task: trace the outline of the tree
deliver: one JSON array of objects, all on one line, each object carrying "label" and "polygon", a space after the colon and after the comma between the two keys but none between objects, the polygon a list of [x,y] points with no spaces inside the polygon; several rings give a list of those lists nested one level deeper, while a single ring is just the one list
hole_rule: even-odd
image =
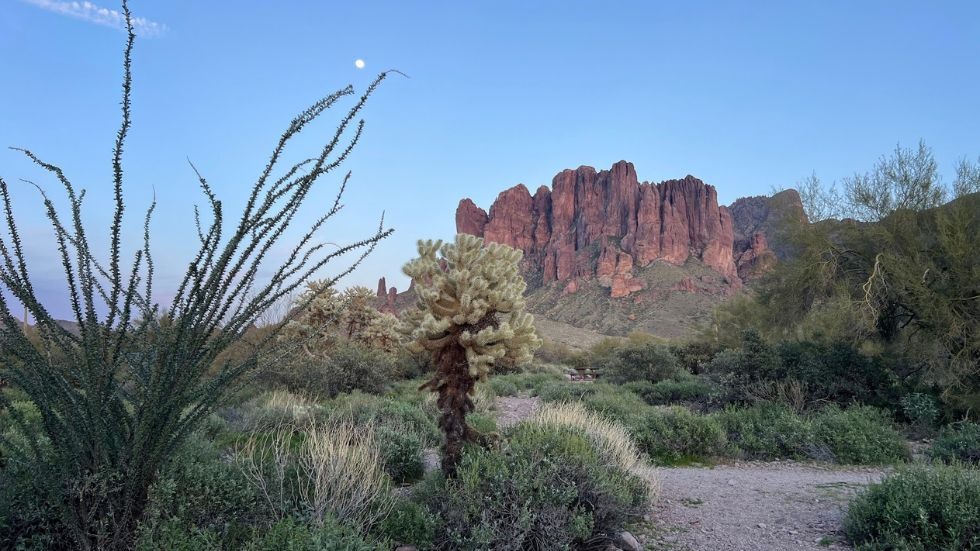
[{"label": "tree", "polygon": [[[980,407],[980,256],[976,255],[980,225],[980,164],[961,160],[952,186],[943,185],[931,150],[920,142],[915,149],[897,147],[891,155],[881,157],[871,171],[844,179],[844,195],[837,195],[833,188],[821,191],[815,179],[808,180],[805,196],[817,207],[827,204],[829,198],[841,201],[834,214],[848,219],[817,221],[793,235],[799,252],[797,258],[779,265],[758,296],[764,312],[760,317],[774,334],[792,336],[825,334],[831,340],[845,340],[856,346],[866,345],[898,355],[922,373],[944,388],[950,402],[973,396],[963,407]],[[827,210],[818,208],[814,220]]]},{"label": "tree", "polygon": [[[333,206],[313,223],[280,263],[268,258],[320,177],[335,171],[345,161],[362,134],[364,122],[354,120],[387,73],[380,74],[342,118],[331,138],[314,156],[291,166],[282,166],[281,159],[291,140],[343,98],[354,93],[351,86],[321,99],[294,118],[275,146],[269,161],[248,194],[245,209],[226,232],[226,212],[204,178],[196,175],[213,217],[208,222],[195,215],[200,243],[168,309],[152,303],[154,267],[150,243],[152,204],[143,217],[142,241],[126,266],[123,257],[124,188],[123,151],[131,124],[131,55],[135,37],[128,5],[122,2],[128,31],[123,60],[122,120],[112,155],[113,218],[104,259],[90,245],[91,230],[83,225],[82,192],[73,185],[63,170],[25,149],[21,152],[56,179],[66,194],[70,210],[65,217],[38,185],[59,252],[76,330],[69,331],[58,322],[36,292],[6,181],[0,180],[6,232],[0,236],[0,358],[5,377],[28,396],[40,412],[40,425],[27,421],[0,392],[0,409],[6,407],[27,445],[0,438],[0,443],[19,461],[39,466],[39,483],[53,480],[57,494],[49,498],[60,511],[72,547],[87,549],[128,549],[133,545],[136,529],[146,506],[148,489],[177,447],[217,407],[256,362],[259,346],[243,361],[213,365],[221,353],[237,342],[266,310],[331,261],[354,251],[362,253],[329,282],[349,273],[389,232],[381,224],[373,235],[330,252],[313,237],[342,207],[340,202],[350,174],[342,180]],[[17,303],[24,305],[36,323],[40,344],[33,344],[12,312]],[[273,340],[285,319],[265,336]]]},{"label": "tree", "polygon": [[437,405],[440,411],[439,425],[445,434],[442,467],[447,476],[454,477],[464,442],[476,440],[478,434],[466,423],[465,416],[473,410],[472,394],[477,381],[485,378],[499,360],[521,363],[529,361],[541,342],[535,332],[533,317],[525,312],[523,294],[526,284],[517,267],[523,253],[504,245],[493,243],[484,246],[483,239],[459,233],[452,244],[429,240],[418,242],[419,257],[406,264],[402,271],[412,279],[418,300],[416,306],[403,314],[402,331],[408,335],[417,349],[423,349],[431,353],[436,369],[434,376],[419,389],[429,389],[438,394]]}]

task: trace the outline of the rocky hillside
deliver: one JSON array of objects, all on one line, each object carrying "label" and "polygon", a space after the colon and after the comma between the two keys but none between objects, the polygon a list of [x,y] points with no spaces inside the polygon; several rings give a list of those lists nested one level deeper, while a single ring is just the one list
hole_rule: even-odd
[{"label": "rocky hillside", "polygon": [[[551,319],[611,334],[624,334],[636,329],[669,337],[683,336],[705,319],[719,302],[732,295],[789,253],[782,233],[789,224],[806,221],[799,195],[792,189],[770,196],[742,198],[730,206],[719,205],[715,188],[692,176],[655,183],[639,181],[633,164],[622,160],[605,171],[586,166],[561,171],[553,178],[551,187],[541,186],[532,194],[522,183],[500,193],[487,212],[468,198],[461,199],[456,212],[456,230],[523,250],[523,268],[529,284],[528,302],[532,310]],[[379,297],[386,308],[396,309],[401,296],[379,282]]]},{"label": "rocky hillside", "polygon": [[769,197],[742,198],[730,207],[719,206],[715,188],[692,176],[658,183],[639,182],[633,164],[621,160],[606,171],[584,166],[555,175],[551,188],[540,186],[533,195],[522,183],[499,194],[488,213],[466,198],[461,201],[456,213],[457,232],[476,235],[523,250],[532,289],[555,282],[563,282],[571,294],[582,280],[596,279],[615,298],[625,297],[646,288],[635,272],[658,261],[680,267],[694,259],[718,274],[734,291],[780,256],[768,243],[778,224],[789,216],[802,221],[803,213],[798,194],[791,190]]}]

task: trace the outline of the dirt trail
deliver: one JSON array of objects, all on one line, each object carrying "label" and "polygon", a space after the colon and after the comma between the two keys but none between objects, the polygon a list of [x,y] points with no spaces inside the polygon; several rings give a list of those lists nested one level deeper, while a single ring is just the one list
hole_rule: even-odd
[{"label": "dirt trail", "polygon": [[881,478],[885,471],[874,469],[846,469],[788,462],[741,463],[710,468],[666,468],[657,470],[662,489],[661,497],[652,514],[653,520],[661,529],[648,546],[654,549],[693,551],[764,551],[838,549],[847,548],[841,529],[841,523],[847,503],[857,490]]}]

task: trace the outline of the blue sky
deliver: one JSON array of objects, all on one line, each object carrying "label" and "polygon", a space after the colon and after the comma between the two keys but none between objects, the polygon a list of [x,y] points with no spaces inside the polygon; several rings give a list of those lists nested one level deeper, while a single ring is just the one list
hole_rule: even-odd
[{"label": "blue sky", "polygon": [[[126,156],[131,233],[135,239],[140,215],[155,189],[159,204],[154,230],[162,300],[192,253],[192,204],[200,201],[186,158],[192,159],[234,213],[291,117],[317,98],[350,83],[360,90],[381,70],[395,67],[412,77],[388,79],[365,111],[366,135],[345,168],[354,171],[343,216],[321,236],[336,243],[371,233],[382,210],[396,231],[347,283],[374,285],[381,274],[404,288],[400,266],[413,255],[416,238],[452,237],[457,200],[467,195],[486,209],[500,190],[522,182],[532,188],[548,183],[559,170],[585,164],[605,168],[622,158],[633,162],[641,179],[655,181],[692,174],[717,187],[722,203],[792,185],[815,170],[826,182],[869,168],[880,154],[923,138],[933,149],[948,179],[958,158],[980,155],[980,2],[589,2],[583,1],[405,2],[210,2],[133,0],[131,10],[143,20],[135,52],[134,124]],[[117,127],[122,36],[105,0],[91,4],[38,0],[0,0],[0,56],[5,84],[0,89],[0,144],[28,147],[59,165],[89,193],[89,222],[107,225],[112,138]],[[0,150],[0,174],[17,189],[16,197],[45,290],[59,297],[37,198],[18,178],[31,178],[54,192],[54,183],[13,151]],[[306,210],[309,219],[328,205],[337,180],[326,179]],[[329,117],[297,146],[308,154],[330,133],[336,117]],[[362,71],[353,65],[359,57],[367,63]]]}]

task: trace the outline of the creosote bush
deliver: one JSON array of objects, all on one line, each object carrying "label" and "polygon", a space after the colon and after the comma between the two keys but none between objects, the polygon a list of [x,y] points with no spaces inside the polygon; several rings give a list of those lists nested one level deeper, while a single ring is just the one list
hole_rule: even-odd
[{"label": "creosote bush", "polygon": [[907,550],[912,551],[951,551],[980,549],[980,470],[959,466],[931,465],[918,464],[904,468],[868,488],[849,505],[844,524],[846,534],[857,549],[864,551]]},{"label": "creosote bush", "polygon": [[945,462],[962,462],[980,465],[980,424],[968,422],[964,422],[956,425],[951,425],[943,428],[929,451],[930,456]]},{"label": "creosote bush", "polygon": [[619,348],[612,354],[602,359],[600,367],[602,377],[614,383],[624,383],[632,381],[648,381],[654,383],[676,376],[682,371],[680,362],[667,346],[650,342],[630,343]]},{"label": "creosote bush", "polygon": [[434,537],[434,548],[469,549],[561,549],[591,547],[608,541],[608,535],[641,515],[648,504],[650,488],[644,478],[622,469],[605,459],[586,433],[570,427],[544,426],[528,422],[515,426],[502,451],[491,451],[472,446],[465,450],[454,480],[448,480],[439,473],[432,473],[412,495],[441,521]]}]

